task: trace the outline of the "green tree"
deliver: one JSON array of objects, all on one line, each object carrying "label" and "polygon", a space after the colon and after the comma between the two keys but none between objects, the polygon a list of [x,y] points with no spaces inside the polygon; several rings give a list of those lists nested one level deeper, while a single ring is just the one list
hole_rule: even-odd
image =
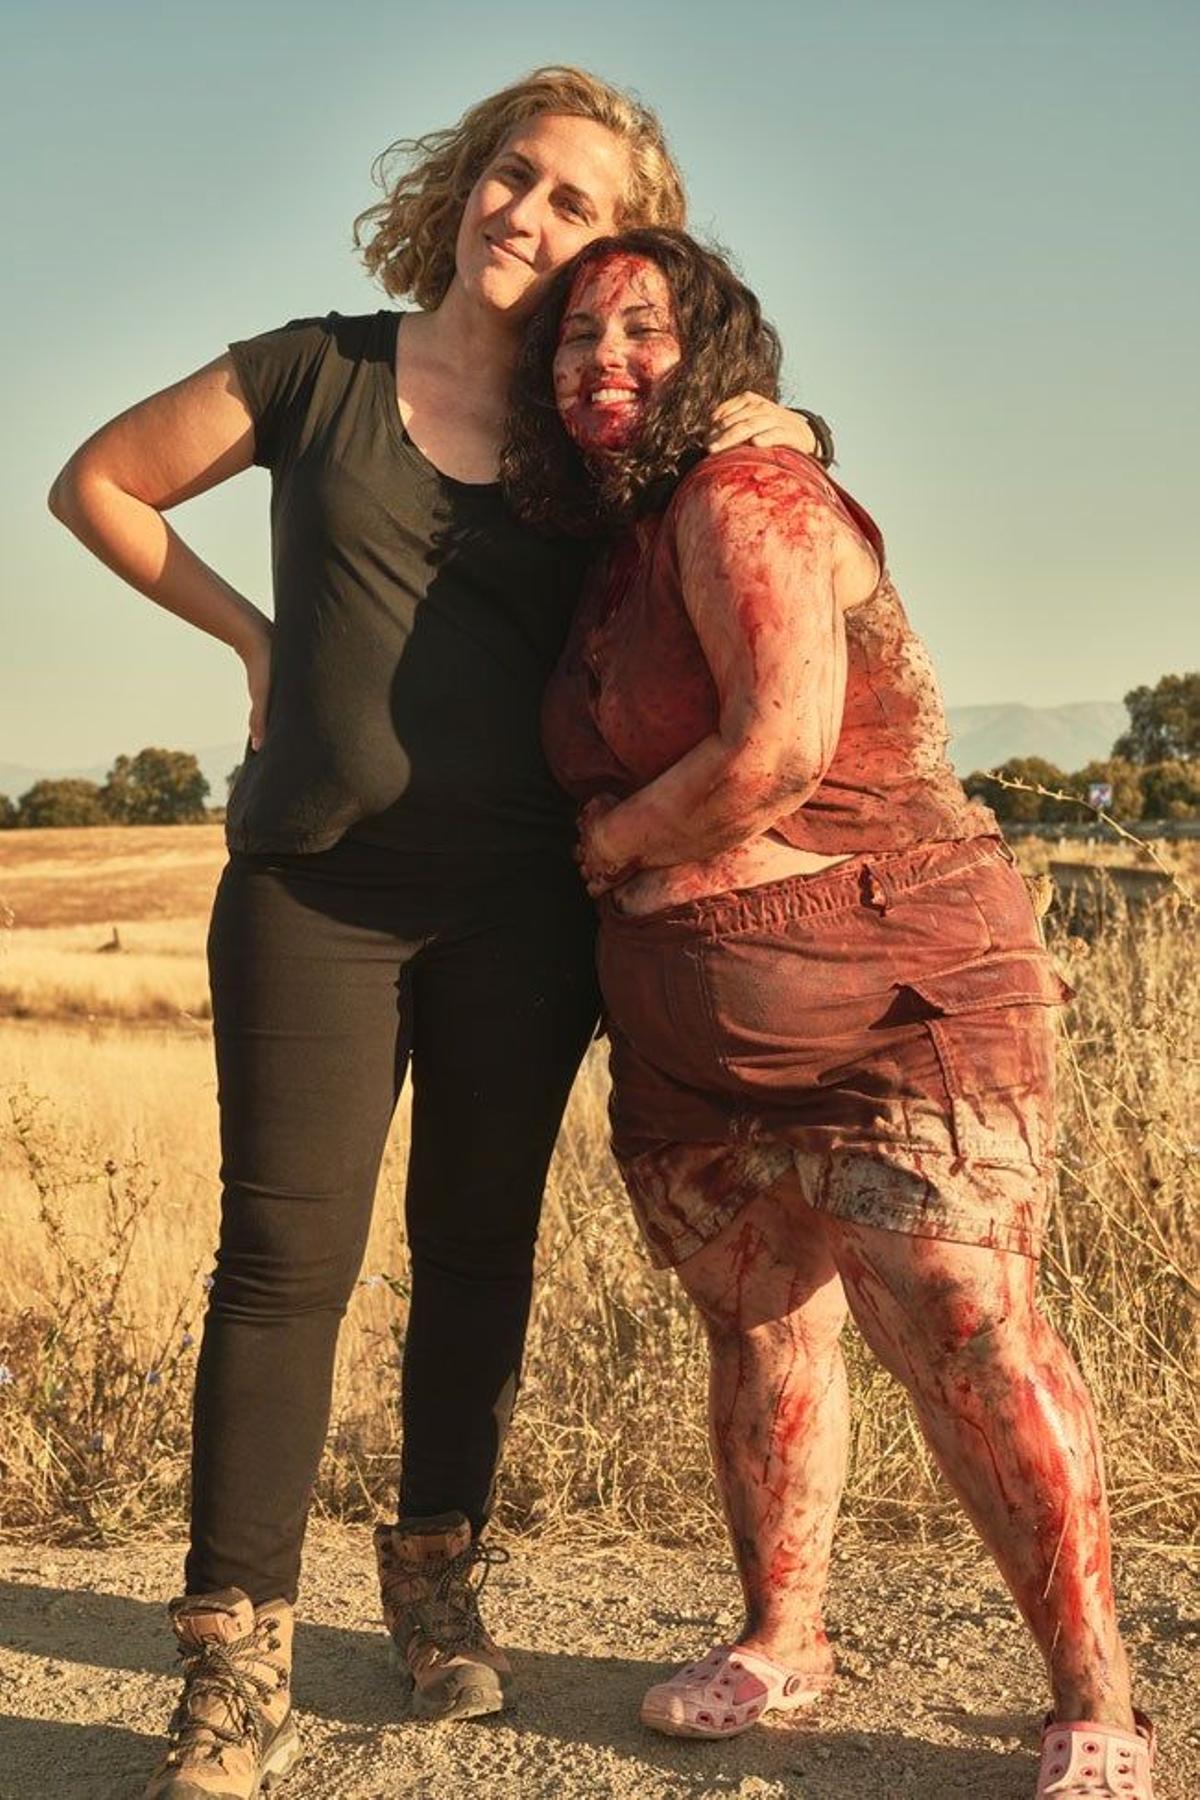
[{"label": "green tree", "polygon": [[[1112,801],[1102,809],[1119,821],[1138,820],[1143,814],[1142,770],[1127,759],[1115,757],[1093,761],[1067,778],[1067,790],[1086,800],[1088,788],[1094,784],[1105,784],[1113,788]],[[1088,815],[1083,807],[1063,808],[1063,816],[1084,819]]]},{"label": "green tree", "polygon": [[1129,727],[1113,746],[1113,755],[1141,764],[1188,760],[1200,756],[1200,671],[1181,675],[1164,675],[1154,687],[1140,686],[1127,694],[1124,702],[1129,714]]},{"label": "green tree", "polygon": [[1200,818],[1200,760],[1185,761],[1177,760],[1151,764],[1142,771],[1142,790],[1143,794],[1142,817],[1147,820],[1183,820]]},{"label": "green tree", "polygon": [[177,824],[203,821],[206,817],[205,801],[210,787],[191,753],[147,747],[132,757],[118,756],[107,776],[103,792],[105,806],[113,820],[127,824]]},{"label": "green tree", "polygon": [[59,828],[96,825],[110,822],[104,804],[102,791],[96,783],[82,778],[61,778],[38,781],[18,801],[16,824],[23,828]]},{"label": "green tree", "polygon": [[0,794],[0,829],[9,829],[16,826],[18,819],[18,809],[15,803],[5,794]]},{"label": "green tree", "polygon": [[[966,777],[964,787],[970,797],[982,799],[1002,822],[1036,823],[1064,817],[1064,806],[1030,790],[1039,786],[1056,790],[1063,790],[1068,779],[1061,770],[1044,759],[1036,757],[1009,758],[993,772],[976,771]],[[996,775],[1025,784],[1020,790],[1006,788],[992,778]]]}]

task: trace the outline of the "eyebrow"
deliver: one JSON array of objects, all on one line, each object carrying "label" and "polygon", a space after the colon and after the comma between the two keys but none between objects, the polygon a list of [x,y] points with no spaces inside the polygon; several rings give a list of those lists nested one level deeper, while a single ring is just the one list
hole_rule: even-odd
[{"label": "eyebrow", "polygon": [[[660,302],[638,302],[620,309],[623,316],[642,311],[651,312],[666,310]],[[565,315],[562,321],[563,327],[573,322],[581,320],[592,320],[597,316],[584,309],[578,308]]]},{"label": "eyebrow", "polygon": [[[594,218],[599,215],[595,200],[583,189],[576,184],[559,180],[555,185],[556,189],[569,195],[574,199]],[[510,160],[519,165],[523,171],[536,175],[538,171],[535,164],[521,152],[514,150],[504,151],[496,161]]]}]

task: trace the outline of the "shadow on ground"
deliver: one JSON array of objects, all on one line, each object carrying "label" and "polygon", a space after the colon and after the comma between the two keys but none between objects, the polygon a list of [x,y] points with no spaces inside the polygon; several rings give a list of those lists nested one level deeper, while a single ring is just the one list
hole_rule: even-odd
[{"label": "shadow on ground", "polygon": [[[820,1800],[860,1800],[863,1793],[943,1799],[960,1794],[1014,1800],[1032,1790],[1031,1758],[980,1746],[934,1744],[895,1730],[858,1731],[815,1718],[803,1727],[787,1722],[720,1745],[662,1740],[638,1725],[637,1708],[646,1685],[663,1671],[658,1662],[516,1649],[518,1707],[500,1719],[440,1728],[405,1723],[403,1699],[381,1633],[305,1624],[298,1629],[296,1700],[311,1743],[311,1757],[288,1786],[289,1795],[416,1793],[416,1766],[427,1763],[431,1728],[440,1736],[439,1794],[486,1792],[489,1800],[513,1800],[534,1792],[584,1800],[609,1792],[670,1794],[673,1800],[705,1800],[737,1794],[748,1777],[759,1779],[758,1794]],[[0,1581],[0,1642],[8,1649],[64,1663],[63,1711],[71,1704],[71,1668],[112,1671],[134,1679],[173,1676],[174,1659],[160,1604],[129,1597]],[[154,1758],[156,1739],[116,1722],[74,1723],[10,1715],[0,1720],[0,1800],[60,1800],[65,1792],[94,1800],[133,1800]],[[510,1790],[496,1783],[496,1754],[505,1743],[523,1747],[521,1783]],[[965,1733],[1028,1735],[1028,1719],[1008,1717],[956,1721]],[[562,1758],[576,1747],[588,1757],[578,1789],[563,1784]],[[549,1787],[530,1779],[539,1752],[554,1761],[559,1776]],[[126,1715],[121,1682],[109,1678],[114,1721]],[[19,1791],[5,1784],[4,1766],[23,1770]],[[351,1762],[365,1785],[346,1786]],[[600,1786],[597,1756],[606,1771]]]},{"label": "shadow on ground", "polygon": [[[871,1771],[870,1793],[921,1796],[921,1800],[951,1800],[951,1796],[987,1796],[989,1800],[1027,1800],[1034,1781],[1031,1757],[928,1744],[893,1733],[826,1733],[816,1730],[788,1734],[787,1756],[767,1754],[767,1745],[784,1734],[772,1731],[724,1745],[638,1743],[630,1746],[630,1762],[643,1772],[654,1767],[666,1777],[672,1800],[711,1800],[724,1794],[737,1794],[748,1776],[759,1776],[765,1795],[793,1795],[809,1800],[860,1800],[867,1771]],[[113,1725],[74,1726],[56,1721],[1,1718],[0,1729],[4,1757],[29,1769],[17,1790],[0,1778],[1,1800],[61,1800],[64,1794],[87,1796],[89,1800],[136,1800],[155,1757],[155,1740]],[[326,1793],[336,1761],[336,1746],[327,1746],[320,1760],[329,1773],[323,1776],[310,1758],[287,1786],[297,1800]],[[445,1795],[477,1790],[468,1750],[456,1780],[453,1757],[447,1760]],[[578,1790],[555,1784],[563,1800],[589,1800],[602,1791],[586,1780]],[[360,1791],[385,1794],[391,1785],[382,1766],[375,1781]],[[512,1727],[457,1726],[465,1738]],[[518,1791],[488,1788],[488,1800],[519,1800]]]}]

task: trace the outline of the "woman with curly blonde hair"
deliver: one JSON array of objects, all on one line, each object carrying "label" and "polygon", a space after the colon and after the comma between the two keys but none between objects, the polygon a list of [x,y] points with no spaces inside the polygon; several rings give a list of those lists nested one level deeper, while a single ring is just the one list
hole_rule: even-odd
[{"label": "woman with curly blonde hair", "polygon": [[[575,68],[545,68],[532,77],[478,103],[453,128],[397,141],[376,160],[374,174],[387,197],[358,216],[354,238],[368,270],[394,298],[410,296],[424,312],[439,309],[454,280],[456,230],[478,175],[489,154],[529,117],[531,99],[535,111],[589,119],[622,141],[625,166],[620,212],[653,225],[682,221],[686,208],[682,178],[672,159],[656,117],[632,97]],[[393,182],[388,176],[393,165],[399,169]]]},{"label": "woman with curly blonde hair", "polygon": [[[508,388],[520,331],[551,275],[592,239],[630,225],[683,222],[683,185],[652,112],[580,69],[546,67],[478,104],[453,129],[392,146],[401,173],[356,228],[368,270],[422,310],[301,319],[247,341],[106,425],[69,459],[50,495],[53,512],[128,583],[240,655],[250,687],[250,743],[228,807],[229,860],[216,895],[209,948],[222,1135],[222,1226],[195,1396],[191,1543],[182,1595],[170,1608],[187,1673],[167,1752],[145,1791],[150,1800],[249,1796],[278,1781],[301,1753],[289,1701],[291,1635],[305,1518],[327,1424],[337,1328],[360,1267],[384,1141],[409,1061],[415,1075],[406,1205],[413,1280],[404,1354],[399,1519],[375,1531],[387,1623],[419,1717],[454,1718],[499,1709],[511,1669],[478,1617],[477,1584],[496,1463],[517,1388],[543,1179],[568,1090],[597,1018],[591,909],[571,860],[572,806],[550,777],[539,743],[539,708],[577,597],[586,549],[543,538],[509,514],[496,479]],[[274,622],[186,546],[163,515],[256,462],[272,471]],[[743,394],[714,418],[712,449],[747,442],[813,445],[807,424],[765,400]]]}]

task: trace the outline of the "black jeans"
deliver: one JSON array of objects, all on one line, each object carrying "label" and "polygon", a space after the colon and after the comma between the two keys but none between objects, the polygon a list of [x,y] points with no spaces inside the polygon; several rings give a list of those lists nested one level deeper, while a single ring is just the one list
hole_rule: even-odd
[{"label": "black jeans", "polygon": [[239,1585],[256,1602],[296,1595],[305,1518],[327,1428],[336,1337],[364,1253],[382,1150],[408,1063],[413,1071],[412,1137],[405,1198],[413,1287],[403,1366],[400,1514],[423,1517],[458,1508],[479,1528],[487,1516],[498,1456],[515,1397],[530,1301],[533,1257],[545,1173],[571,1083],[597,1019],[592,906],[566,856],[473,863],[430,857],[417,867],[380,848],[345,841],[318,855],[233,855],[218,886],[209,942],[221,1123],[223,1199],[220,1244],[199,1362],[194,1416],[192,1538],[185,1576],[189,1593]]}]

